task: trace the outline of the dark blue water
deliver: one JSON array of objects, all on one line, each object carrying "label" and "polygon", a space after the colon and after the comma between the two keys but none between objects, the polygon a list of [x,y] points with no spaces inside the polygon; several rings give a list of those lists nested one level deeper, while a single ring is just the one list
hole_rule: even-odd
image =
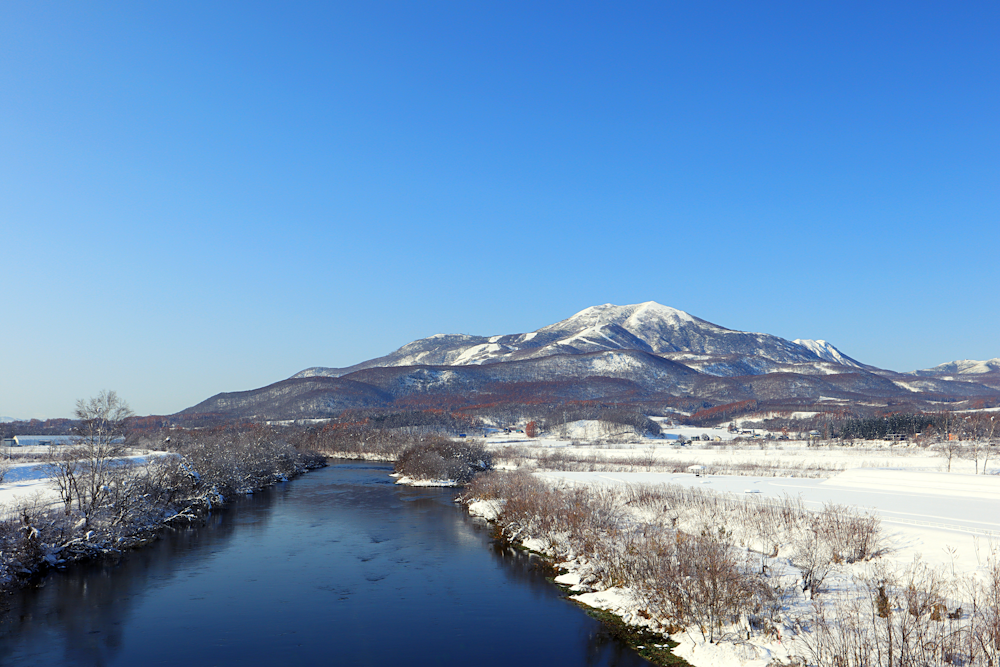
[{"label": "dark blue water", "polygon": [[544,578],[531,557],[499,547],[489,538],[488,529],[453,503],[454,491],[394,486],[386,467],[345,461],[249,498],[214,516],[209,526],[175,533],[115,565],[84,565],[48,576],[38,588],[19,592],[6,602],[10,609],[0,622],[0,664],[7,665],[434,665],[646,665],[644,659],[609,637],[603,626],[565,599]]}]

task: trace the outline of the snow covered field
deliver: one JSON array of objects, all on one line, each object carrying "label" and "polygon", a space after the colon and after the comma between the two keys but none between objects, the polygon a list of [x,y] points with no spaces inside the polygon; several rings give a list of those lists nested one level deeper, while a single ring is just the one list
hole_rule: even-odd
[{"label": "snow covered field", "polygon": [[[780,470],[798,470],[793,476],[826,477],[847,470],[859,468],[897,469],[927,472],[946,472],[948,461],[936,449],[889,443],[870,443],[851,446],[810,445],[801,441],[735,441],[730,438],[720,442],[696,441],[684,446],[659,438],[635,438],[633,442],[597,441],[593,439],[564,439],[553,437],[526,438],[522,435],[513,436],[492,436],[486,439],[487,446],[502,458],[508,453],[518,454],[525,453],[534,458],[557,457],[591,462],[595,461],[626,462],[633,466],[655,467],[659,464],[678,463],[707,466],[709,473],[714,469],[765,467]],[[975,474],[976,462],[955,457],[951,463],[951,472]],[[714,437],[723,431],[684,428],[677,430],[689,437],[707,433]],[[1000,474],[1000,460],[990,460],[987,472],[991,475]]]}]

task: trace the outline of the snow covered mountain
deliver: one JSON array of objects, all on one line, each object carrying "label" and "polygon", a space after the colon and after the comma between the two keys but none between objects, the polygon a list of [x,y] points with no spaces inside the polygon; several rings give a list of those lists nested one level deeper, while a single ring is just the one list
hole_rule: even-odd
[{"label": "snow covered mountain", "polygon": [[826,361],[853,366],[861,365],[840,353],[831,345],[822,348],[823,354],[810,347],[795,343],[773,335],[730,330],[693,316],[685,312],[650,301],[640,304],[622,306],[606,304],[588,308],[564,320],[529,333],[500,335],[488,337],[452,334],[439,334],[407,344],[391,354],[343,369],[316,367],[305,370],[293,376],[297,378],[321,376],[337,377],[368,368],[423,365],[477,365],[531,359],[563,354],[582,354],[613,350],[636,350],[668,357],[685,363],[677,354],[700,355],[699,362],[710,362],[717,357],[750,357],[771,364],[809,364]]},{"label": "snow covered mountain", "polygon": [[843,365],[860,368],[864,365],[839,351],[836,347],[824,340],[796,339],[794,343],[808,349],[822,359]]},{"label": "snow covered mountain", "polygon": [[1000,371],[1000,358],[995,358],[983,361],[969,360],[959,360],[941,364],[929,369],[914,371],[914,374],[928,376],[942,377],[956,375],[978,375]]},{"label": "snow covered mountain", "polygon": [[942,364],[929,369],[913,371],[904,375],[911,376],[920,376],[921,382],[932,381],[947,381],[967,383],[975,383],[996,389],[1000,389],[1000,358],[994,358],[985,361],[969,360],[958,360]]},{"label": "snow covered mountain", "polygon": [[742,401],[754,401],[778,411],[842,408],[852,405],[901,409],[931,409],[943,400],[1000,403],[1000,358],[984,362],[955,362],[924,371],[902,374],[861,364],[825,341],[801,339],[793,342],[773,335],[731,330],[655,302],[621,306],[608,304],[588,308],[566,319],[527,333],[486,336],[440,334],[414,341],[385,356],[342,369],[317,367],[307,369],[288,379],[255,390],[219,394],[178,414],[189,417],[284,419],[339,416],[344,410],[423,410],[478,405],[558,405],[572,401],[670,406],[693,410]]}]

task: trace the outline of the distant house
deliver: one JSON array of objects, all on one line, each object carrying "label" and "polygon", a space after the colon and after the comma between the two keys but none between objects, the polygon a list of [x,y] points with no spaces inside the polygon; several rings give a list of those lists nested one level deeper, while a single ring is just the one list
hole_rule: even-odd
[{"label": "distant house", "polygon": [[77,443],[80,439],[80,436],[68,435],[16,435],[11,438],[4,438],[3,446],[8,447],[42,447],[72,445]]}]

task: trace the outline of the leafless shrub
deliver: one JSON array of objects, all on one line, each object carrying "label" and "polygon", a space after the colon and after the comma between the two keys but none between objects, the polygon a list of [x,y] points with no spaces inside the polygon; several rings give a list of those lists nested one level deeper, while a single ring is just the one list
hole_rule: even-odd
[{"label": "leafless shrub", "polygon": [[880,555],[883,551],[881,540],[881,523],[877,515],[872,511],[827,502],[819,516],[825,540],[830,544],[834,560],[842,560],[851,563],[871,558]]},{"label": "leafless shrub", "polygon": [[963,596],[969,600],[971,612],[969,621],[971,625],[969,635],[970,653],[982,664],[994,667],[1000,664],[1000,555],[994,547],[988,556],[983,579],[969,582],[967,595]]},{"label": "leafless shrub", "polygon": [[659,514],[661,526],[697,532],[703,525],[727,527],[736,543],[754,549],[767,556],[776,557],[783,548],[795,559],[797,564],[807,568],[806,588],[815,594],[833,563],[869,559],[881,553],[881,526],[877,515],[850,507],[830,504],[818,513],[806,509],[799,497],[786,497],[777,501],[759,496],[738,497],[696,488],[668,485],[651,486],[630,485],[627,492],[626,504]]},{"label": "leafless shrub", "polygon": [[793,561],[800,568],[802,575],[802,592],[809,591],[811,598],[815,598],[821,591],[823,583],[833,563],[834,552],[829,542],[825,537],[824,527],[819,516],[814,516],[799,534],[795,542]]},{"label": "leafless shrub", "polygon": [[397,473],[418,479],[452,480],[459,484],[466,484],[477,474],[492,468],[492,455],[479,443],[471,440],[455,441],[448,438],[439,437],[430,441],[408,448],[400,454],[394,466]]},{"label": "leafless shrub", "polygon": [[302,431],[292,434],[291,438],[297,448],[316,451],[329,456],[390,461],[395,461],[402,452],[411,447],[438,437],[439,435],[422,430],[414,431],[408,429],[376,428],[363,424],[329,424],[321,428]]},{"label": "leafless shrub", "polygon": [[83,461],[79,458],[75,452],[68,448],[50,447],[47,459],[50,477],[57,490],[60,499],[64,506],[64,513],[68,515],[72,510],[73,501],[76,497],[79,484],[78,479],[82,472]]},{"label": "leafless shrub", "polygon": [[60,550],[56,545],[62,542],[69,529],[62,513],[51,511],[45,502],[36,495],[26,499],[16,511],[5,513],[0,522],[0,584],[23,579],[30,576],[49,559],[56,561]]},{"label": "leafless shrub", "polygon": [[736,552],[723,534],[713,534],[706,532],[696,535],[675,532],[661,536],[654,549],[647,550],[645,556],[648,585],[642,589],[650,609],[659,617],[679,626],[697,628],[707,641],[717,641],[724,627],[739,627],[740,623],[755,617],[764,610],[764,601],[772,595],[770,590],[759,575],[736,558]]}]

